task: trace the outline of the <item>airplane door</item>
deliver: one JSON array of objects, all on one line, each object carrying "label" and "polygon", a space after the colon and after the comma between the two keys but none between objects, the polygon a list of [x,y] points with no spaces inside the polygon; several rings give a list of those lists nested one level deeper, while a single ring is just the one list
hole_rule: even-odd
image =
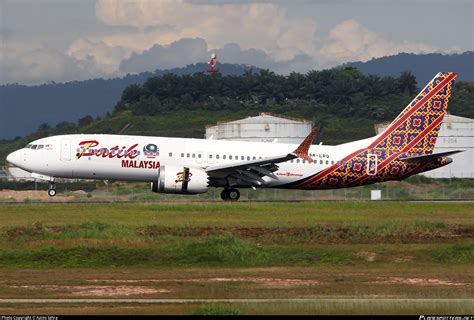
[{"label": "airplane door", "polygon": [[367,154],[367,175],[373,176],[377,174],[378,159],[376,154]]},{"label": "airplane door", "polygon": [[207,153],[207,163],[209,164],[213,164],[214,162],[214,157],[215,157],[214,153]]},{"label": "airplane door", "polygon": [[61,148],[60,159],[63,161],[70,161],[71,159],[71,146],[70,139],[62,139],[61,142]]}]

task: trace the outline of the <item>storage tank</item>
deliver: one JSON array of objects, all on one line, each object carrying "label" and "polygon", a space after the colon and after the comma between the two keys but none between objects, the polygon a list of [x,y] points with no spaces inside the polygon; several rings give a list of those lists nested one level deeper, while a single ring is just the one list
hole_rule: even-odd
[{"label": "storage tank", "polygon": [[206,127],[206,139],[232,140],[243,141],[264,142],[293,143],[297,144],[301,143],[304,139],[311,131],[312,123],[306,120],[297,120],[285,118],[268,114],[262,113],[258,116],[254,117],[248,117],[244,119],[228,122],[223,122],[216,125]]}]

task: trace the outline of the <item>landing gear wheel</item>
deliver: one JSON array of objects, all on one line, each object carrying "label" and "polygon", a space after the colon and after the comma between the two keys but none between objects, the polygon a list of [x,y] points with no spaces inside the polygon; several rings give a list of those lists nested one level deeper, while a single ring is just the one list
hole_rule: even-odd
[{"label": "landing gear wheel", "polygon": [[236,189],[224,189],[221,193],[221,199],[225,201],[237,201],[240,197],[240,192]]},{"label": "landing gear wheel", "polygon": [[228,199],[232,201],[237,201],[240,197],[240,192],[236,189],[232,189],[228,190]]},{"label": "landing gear wheel", "polygon": [[228,199],[228,191],[229,190],[225,189],[221,192],[221,198],[222,200],[227,201]]},{"label": "landing gear wheel", "polygon": [[50,182],[48,191],[48,195],[51,197],[54,197],[56,194],[55,186],[54,182]]}]

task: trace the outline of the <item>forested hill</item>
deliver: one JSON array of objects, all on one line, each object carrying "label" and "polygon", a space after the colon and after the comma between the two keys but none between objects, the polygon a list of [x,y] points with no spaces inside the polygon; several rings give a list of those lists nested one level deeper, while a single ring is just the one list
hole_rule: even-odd
[{"label": "forested hill", "polygon": [[[114,106],[120,98],[122,92],[129,84],[141,84],[151,77],[171,73],[178,75],[191,74],[207,70],[207,64],[201,63],[168,70],[159,70],[132,75],[128,75],[122,78],[106,79],[96,79],[63,83],[50,83],[37,86],[27,86],[14,84],[0,86],[0,139],[12,138],[16,136],[22,136],[34,132],[40,124],[47,123],[53,126],[62,121],[75,121],[87,115],[95,116],[101,116],[112,110]],[[231,64],[219,64],[219,71],[224,75],[239,75],[252,68],[257,71],[257,68],[243,65]]]},{"label": "forested hill", "polygon": [[[380,121],[393,120],[413,98],[419,91],[415,77],[409,72],[404,72],[398,77],[381,77],[373,75],[366,76],[354,68],[336,68],[331,70],[311,71],[306,74],[293,73],[288,76],[281,76],[267,70],[260,70],[256,72],[246,72],[240,76],[224,76],[220,74],[207,75],[200,73],[179,76],[173,74],[151,77],[141,85],[134,84],[127,87],[111,112],[99,119],[87,115],[76,122],[62,122],[53,127],[42,125],[39,130],[26,137],[0,142],[0,162],[8,152],[21,147],[28,142],[44,136],[71,133],[123,133],[137,135],[186,137],[203,138],[206,126],[221,121],[233,120],[266,112],[292,117],[309,119],[320,125],[321,130],[318,139],[326,144],[337,144],[368,137],[374,135],[374,123]],[[461,116],[474,117],[474,83],[457,82],[448,109],[451,113]]]},{"label": "forested hill", "polygon": [[[32,133],[43,123],[54,126],[63,121],[74,122],[88,115],[93,117],[102,116],[111,111],[119,99],[123,90],[131,84],[142,84],[150,77],[171,73],[178,75],[193,74],[197,72],[205,72],[208,64],[202,63],[180,68],[143,73],[135,75],[128,75],[122,78],[108,79],[97,79],[64,83],[51,83],[38,86],[10,85],[0,86],[0,139],[7,139]],[[402,54],[395,56],[375,59],[365,63],[353,63],[365,74],[391,75],[398,78],[403,71],[410,70],[418,80],[418,85],[422,86],[441,70],[458,71],[460,80],[466,80],[473,81],[473,51],[458,55],[446,55],[432,54],[424,55]],[[219,64],[221,75],[240,75],[251,68],[243,65],[225,64]],[[318,94],[316,90],[327,90],[323,88],[316,88],[314,92],[306,92],[310,95]],[[272,99],[280,99],[277,94]],[[258,68],[250,67],[258,72]]]},{"label": "forested hill", "polygon": [[365,62],[353,62],[343,65],[355,67],[365,74],[375,74],[381,76],[398,76],[402,71],[410,70],[416,77],[420,85],[428,82],[432,79],[434,75],[441,71],[452,71],[458,73],[458,81],[474,81],[474,51],[468,51],[461,54],[444,55],[442,54],[415,54],[401,53],[397,55],[378,58]]}]

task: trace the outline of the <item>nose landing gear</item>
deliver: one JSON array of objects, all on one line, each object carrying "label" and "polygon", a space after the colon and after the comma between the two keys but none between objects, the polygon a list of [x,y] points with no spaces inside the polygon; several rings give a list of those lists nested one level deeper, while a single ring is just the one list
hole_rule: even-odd
[{"label": "nose landing gear", "polygon": [[56,194],[55,186],[54,182],[50,182],[49,185],[48,194],[50,197],[54,197]]},{"label": "nose landing gear", "polygon": [[224,189],[221,193],[221,199],[225,201],[237,201],[240,197],[240,192],[236,189],[230,188],[232,189]]}]

